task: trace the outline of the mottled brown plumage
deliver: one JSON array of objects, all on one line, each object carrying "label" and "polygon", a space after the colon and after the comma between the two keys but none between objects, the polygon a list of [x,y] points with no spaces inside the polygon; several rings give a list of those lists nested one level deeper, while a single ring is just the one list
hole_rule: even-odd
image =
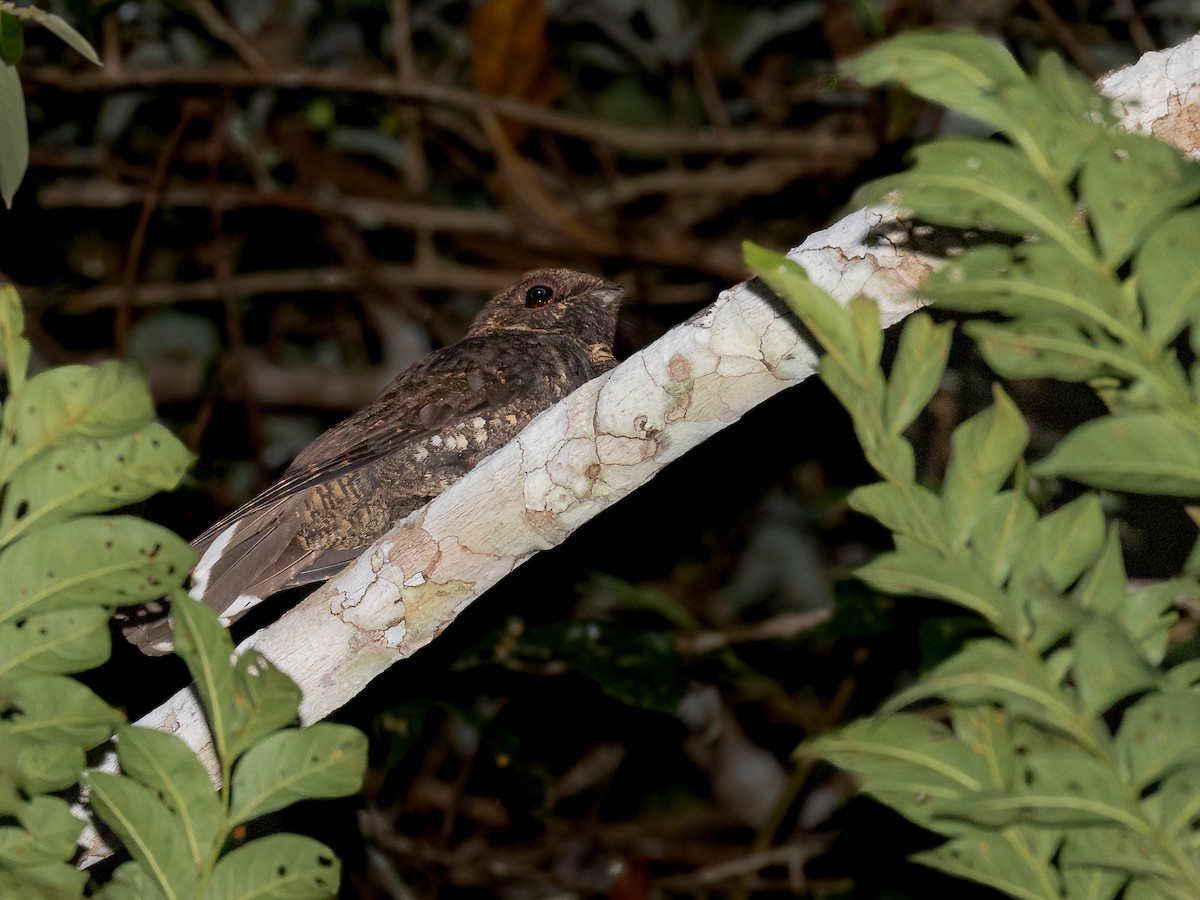
[{"label": "mottled brown plumage", "polygon": [[[509,441],[538,413],[615,364],[612,348],[621,287],[596,277],[564,269],[534,271],[486,305],[461,341],[430,354],[403,372],[367,407],[324,433],[299,454],[280,481],[219,522],[192,543],[203,554],[193,573],[192,595],[214,609],[226,622],[235,620],[264,597],[283,589],[329,578],[402,518],[434,498],[486,457]],[[127,637],[149,655],[170,651],[169,628],[161,616],[155,621],[140,620],[124,629]]]}]

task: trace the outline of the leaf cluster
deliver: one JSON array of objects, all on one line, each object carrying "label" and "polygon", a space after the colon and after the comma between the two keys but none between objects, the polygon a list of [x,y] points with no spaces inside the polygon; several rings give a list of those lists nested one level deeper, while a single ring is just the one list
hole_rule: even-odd
[{"label": "leaf cluster", "polygon": [[[211,611],[187,599],[181,586],[195,553],[181,538],[157,525],[124,515],[99,515],[178,485],[191,461],[191,453],[157,422],[143,375],[127,363],[59,367],[28,377],[30,346],[24,336],[21,306],[14,288],[0,287],[0,347],[8,386],[0,429],[0,897],[80,897],[88,875],[70,864],[83,824],[60,794],[76,786],[86,765],[86,752],[116,735],[122,775],[94,771],[87,776],[92,808],[122,841],[132,857],[97,896],[149,898],[327,897],[337,892],[340,866],[327,847],[299,835],[274,834],[222,853],[238,826],[301,799],[341,796],[357,791],[365,768],[366,738],[353,728],[330,724],[285,729],[296,718],[301,694],[293,682],[253,650],[234,658],[232,640]],[[172,735],[122,724],[122,716],[70,675],[104,664],[111,654],[109,619],[115,607],[175,597],[176,644],[197,684],[216,747],[221,791],[215,793],[209,771],[182,740]]]},{"label": "leaf cluster", "polygon": [[306,728],[285,727],[297,717],[301,693],[295,683],[254,650],[245,651],[230,665],[234,649],[229,633],[206,606],[185,600],[173,607],[176,648],[192,675],[207,714],[220,770],[221,790],[215,794],[209,772],[184,742],[171,734],[125,725],[117,730],[117,753],[124,776],[92,771],[87,778],[94,810],[117,834],[134,859],[121,865],[99,896],[111,900],[194,897],[209,900],[247,900],[254,897],[323,898],[337,894],[341,866],[330,849],[314,839],[294,834],[271,834],[224,852],[232,836],[251,820],[284,808],[299,800],[347,796],[359,790],[366,764],[367,739],[357,728],[322,722]]},{"label": "leaf cluster", "polygon": [[[868,188],[867,196],[887,199],[932,224],[1005,233],[1017,239],[1012,246],[978,245],[947,262],[925,287],[940,305],[994,316],[965,326],[997,373],[1014,378],[1041,376],[1092,383],[1111,413],[1080,427],[1031,468],[1022,459],[1030,436],[1022,415],[998,384],[992,406],[957,427],[940,492],[918,482],[906,429],[934,394],[945,368],[952,328],[919,313],[907,322],[889,378],[879,368],[882,342],[876,308],[860,296],[843,309],[787,259],[748,245],[746,259],[791,305],[825,349],[819,374],[852,416],[857,436],[881,481],[855,490],[849,504],[893,531],[894,549],[859,569],[858,575],[880,591],[934,598],[974,612],[988,630],[892,699],[879,715],[808,742],[803,749],[859,773],[865,791],[948,840],[917,860],[1022,898],[1200,897],[1196,822],[1200,807],[1200,760],[1194,739],[1200,718],[1200,660],[1163,665],[1177,598],[1198,589],[1192,572],[1171,581],[1129,591],[1118,535],[1094,493],[1042,514],[1030,498],[1029,477],[1068,477],[1096,487],[1187,496],[1200,493],[1200,372],[1184,368],[1173,349],[1181,331],[1191,338],[1200,304],[1200,281],[1194,272],[1200,220],[1189,206],[1200,193],[1200,170],[1166,145],[1115,130],[1101,99],[1052,57],[1029,76],[997,45],[973,34],[904,35],[855,60],[850,72],[868,85],[890,80],[995,127],[1006,140],[950,138],[917,150],[914,168]],[[936,714],[904,711],[937,700]]]}]

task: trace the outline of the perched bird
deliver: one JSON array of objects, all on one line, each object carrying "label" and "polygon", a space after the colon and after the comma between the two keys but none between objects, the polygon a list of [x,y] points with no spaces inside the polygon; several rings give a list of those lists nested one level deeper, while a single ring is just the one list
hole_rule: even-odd
[{"label": "perched bird", "polygon": [[[319,436],[298,455],[279,481],[200,535],[192,544],[202,555],[192,574],[191,596],[209,606],[227,623],[234,621],[267,596],[287,588],[330,578],[407,514],[432,500],[486,457],[509,441],[536,415],[584,383],[614,366],[613,341],[622,287],[594,276],[562,268],[534,271],[487,303],[462,339],[421,359],[402,373],[365,408]],[[124,629],[126,637],[150,656],[171,652],[170,630],[161,608],[140,611]]]}]

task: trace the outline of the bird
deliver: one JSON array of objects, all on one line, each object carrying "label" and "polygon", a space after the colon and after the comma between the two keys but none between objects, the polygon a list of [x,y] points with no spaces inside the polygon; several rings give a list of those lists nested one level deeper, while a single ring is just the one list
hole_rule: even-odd
[{"label": "bird", "polygon": [[[206,604],[227,626],[271,594],[330,578],[405,516],[432,500],[491,453],[510,441],[535,415],[616,364],[613,349],[622,286],[599,277],[563,268],[536,269],[486,303],[461,340],[428,354],[398,375],[369,405],[323,433],[300,452],[278,481],[205,531],[191,543],[201,556],[191,573],[190,597]],[[163,604],[149,604],[125,619],[124,636],[148,656],[172,652],[170,625]]]}]

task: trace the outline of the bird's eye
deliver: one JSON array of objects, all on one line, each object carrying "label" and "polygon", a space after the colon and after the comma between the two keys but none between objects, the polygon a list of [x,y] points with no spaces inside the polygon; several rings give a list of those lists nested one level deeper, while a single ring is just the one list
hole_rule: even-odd
[{"label": "bird's eye", "polygon": [[548,286],[539,284],[531,287],[526,291],[525,298],[525,305],[529,308],[538,308],[546,305],[554,300],[554,291]]}]

